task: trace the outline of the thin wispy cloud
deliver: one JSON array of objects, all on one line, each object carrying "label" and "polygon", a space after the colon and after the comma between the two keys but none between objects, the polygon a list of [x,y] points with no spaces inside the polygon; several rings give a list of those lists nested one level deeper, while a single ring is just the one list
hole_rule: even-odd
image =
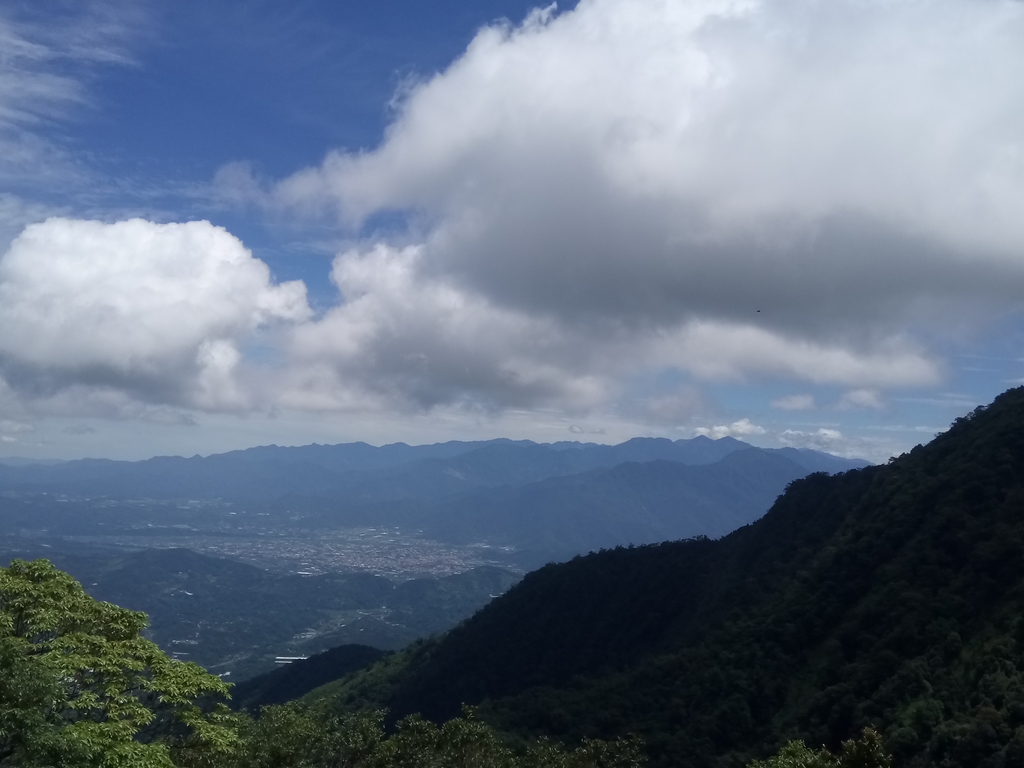
[{"label": "thin wispy cloud", "polygon": [[18,9],[0,9],[0,171],[7,181],[48,183],[60,178],[66,181],[81,174],[82,170],[73,153],[54,136],[56,125],[76,110],[88,108],[91,104],[88,83],[96,67],[107,65],[127,65],[131,63],[128,44],[141,19],[140,10],[127,3],[85,2],[67,12],[55,13],[29,5]]},{"label": "thin wispy cloud", "polygon": [[839,404],[839,408],[844,409],[850,409],[854,408],[863,409],[872,409],[879,410],[885,408],[885,403],[882,395],[879,391],[872,389],[856,389],[844,393],[840,399]]}]

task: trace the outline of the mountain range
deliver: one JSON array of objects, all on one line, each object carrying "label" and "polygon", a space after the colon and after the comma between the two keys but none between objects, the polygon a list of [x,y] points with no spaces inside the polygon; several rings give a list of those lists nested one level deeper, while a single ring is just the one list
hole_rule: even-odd
[{"label": "mountain range", "polygon": [[[46,531],[48,535],[154,535],[182,530],[242,533],[272,524],[282,531],[390,526],[437,541],[463,545],[481,542],[518,551],[524,568],[608,546],[645,543],[702,534],[717,537],[759,517],[788,483],[813,471],[839,472],[868,464],[809,450],[755,448],[737,440],[699,437],[689,440],[639,438],[614,446],[580,443],[537,444],[526,441],[451,442],[428,446],[350,444],[288,448],[271,446],[204,457],[162,457],[136,462],[85,460],[53,464],[0,465],[0,530],[27,533]],[[204,501],[217,503],[198,510],[194,505]]]},{"label": "mountain range", "polygon": [[[221,498],[261,501],[297,494],[308,497],[357,502],[403,499],[434,500],[492,487],[519,486],[552,477],[570,475],[629,462],[671,461],[691,465],[713,464],[731,453],[753,447],[732,438],[716,440],[700,437],[689,440],[638,438],[613,446],[584,443],[537,444],[527,441],[452,442],[412,447],[401,443],[376,447],[361,443],[291,447],[266,446],[204,457],[158,457],[136,462],[88,459],[51,464],[0,464],[0,489],[25,492],[39,490],[70,495],[172,499]],[[775,449],[807,471],[839,471],[867,464],[809,450]]]},{"label": "mountain range", "polygon": [[543,735],[569,741],[640,734],[655,766],[738,766],[770,753],[791,737],[834,749],[869,725],[881,733],[898,766],[1024,766],[1024,396],[1021,387],[954,423],[949,431],[887,464],[832,476],[818,473],[792,483],[764,517],[718,540],[703,538],[603,551],[539,569],[450,632],[436,640],[422,641],[368,668],[315,690],[304,699],[341,712],[362,707],[388,707],[394,719],[414,711],[440,721],[456,715],[463,704],[478,705],[480,716],[508,734],[524,737]]}]

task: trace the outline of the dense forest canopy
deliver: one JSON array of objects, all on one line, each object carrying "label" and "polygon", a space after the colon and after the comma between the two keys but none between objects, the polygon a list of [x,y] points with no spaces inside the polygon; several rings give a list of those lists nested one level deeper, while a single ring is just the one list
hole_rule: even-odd
[{"label": "dense forest canopy", "polygon": [[528,574],[519,585],[437,642],[420,644],[355,677],[311,694],[339,710],[372,703],[390,707],[396,717],[414,711],[443,720],[465,703],[480,704],[482,718],[509,732],[569,739],[641,734],[656,765],[733,766],[765,755],[793,737],[834,749],[869,725],[877,729],[900,765],[1024,766],[1024,396],[1020,387],[956,422],[948,432],[885,465],[829,477],[821,473],[793,483],[763,519],[715,542],[703,539],[605,551]]}]

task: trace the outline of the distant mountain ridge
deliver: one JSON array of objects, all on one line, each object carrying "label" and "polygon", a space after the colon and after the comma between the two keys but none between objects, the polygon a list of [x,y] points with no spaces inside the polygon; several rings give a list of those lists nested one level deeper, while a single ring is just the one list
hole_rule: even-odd
[{"label": "distant mountain ridge", "polygon": [[18,456],[10,456],[6,457],[0,457],[0,465],[4,465],[13,467],[34,466],[51,466],[65,463],[65,461],[60,459],[36,459]]},{"label": "distant mountain ridge", "polygon": [[466,543],[481,540],[509,544],[525,550],[572,555],[628,543],[644,544],[703,535],[719,537],[760,517],[789,483],[806,475],[808,471],[780,453],[748,449],[734,451],[715,463],[694,465],[664,460],[625,463],[571,475],[550,478],[521,487],[504,488],[467,496],[434,508],[423,518],[424,534],[439,540]]},{"label": "distant mountain ridge", "polygon": [[[291,447],[266,446],[204,457],[158,457],[138,462],[86,459],[50,465],[38,464],[0,465],[0,489],[23,491],[43,490],[73,495],[153,498],[157,499],[222,498],[265,500],[297,493],[305,496],[361,502],[414,498],[438,500],[487,488],[524,485],[551,477],[570,475],[628,462],[671,461],[692,465],[711,464],[736,451],[752,447],[730,437],[717,440],[699,437],[689,440],[636,438],[615,446],[566,442],[549,445],[503,439],[478,442],[451,442],[416,447],[400,443],[375,448],[364,443]],[[862,461],[847,460],[816,452],[783,449],[793,461],[814,471],[826,467],[835,472],[868,464]]]},{"label": "distant mountain ridge", "polygon": [[604,547],[645,543],[699,535],[720,536],[760,517],[789,483],[814,471],[839,472],[867,464],[810,450],[756,448],[732,438],[685,440],[636,438],[617,445],[563,442],[549,445],[502,439],[475,443],[452,442],[426,446],[390,445],[377,448],[361,443],[290,448],[268,446],[206,457],[160,457],[138,462],[83,460],[53,465],[0,466],[0,529],[27,535],[164,536],[188,531],[198,535],[264,536],[268,525],[279,534],[361,528],[394,528],[410,536],[459,546],[481,544],[509,548],[495,560],[525,569]]}]

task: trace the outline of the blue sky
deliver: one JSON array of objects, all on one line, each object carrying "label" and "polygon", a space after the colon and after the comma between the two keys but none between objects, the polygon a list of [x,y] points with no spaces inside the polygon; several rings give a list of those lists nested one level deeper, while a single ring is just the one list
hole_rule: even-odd
[{"label": "blue sky", "polygon": [[872,0],[596,0],[544,8],[516,2],[243,3],[0,1],[0,456],[140,458],[157,454],[204,454],[265,443],[434,441],[496,437],[617,441],[638,435],[732,435],[761,445],[811,447],[879,461],[913,446],[1024,378],[1024,216],[1024,6],[1012,0]]}]

